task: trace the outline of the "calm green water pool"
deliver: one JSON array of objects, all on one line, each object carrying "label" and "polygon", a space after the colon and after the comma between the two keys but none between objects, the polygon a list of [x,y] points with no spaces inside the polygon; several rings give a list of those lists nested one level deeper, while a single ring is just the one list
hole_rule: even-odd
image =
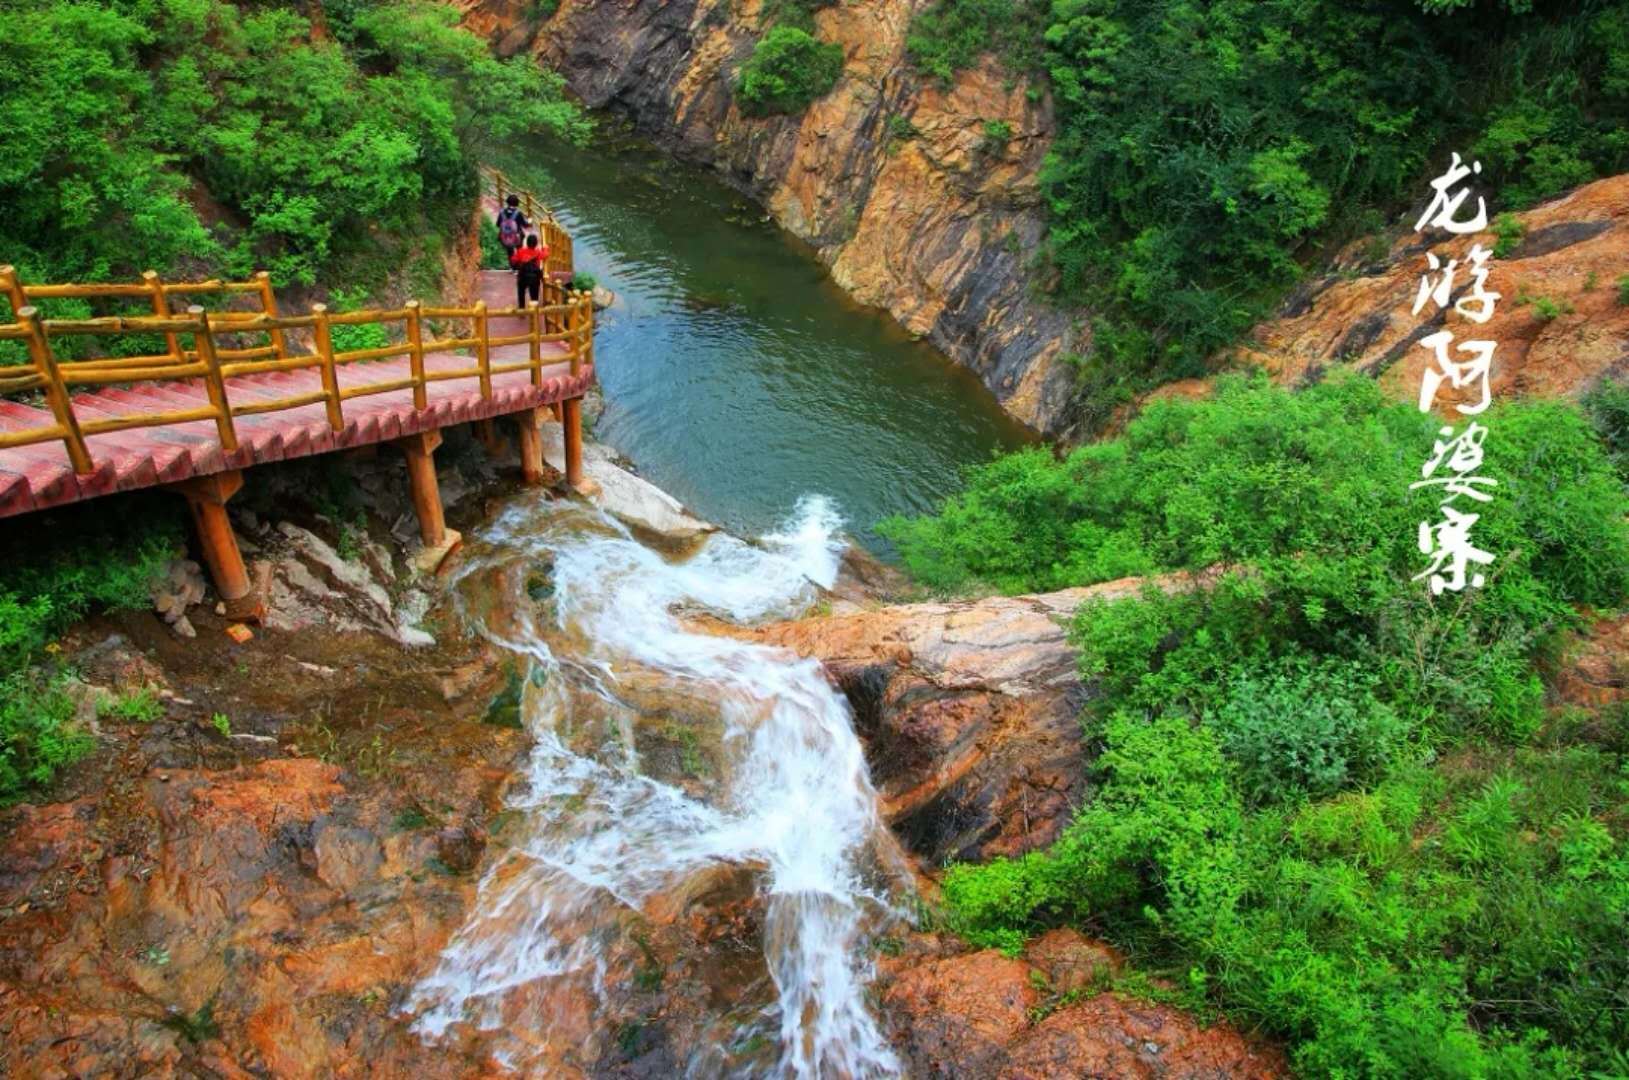
[{"label": "calm green water pool", "polygon": [[591,149],[544,144],[516,148],[498,165],[549,203],[574,236],[576,265],[619,294],[617,306],[600,314],[595,356],[607,406],[595,434],[634,461],[640,473],[710,520],[751,536],[785,521],[802,494],[824,494],[837,503],[851,531],[869,547],[887,553],[870,529],[881,516],[924,511],[957,486],[959,468],[1034,437],[1002,411],[976,378],[926,344],[916,343],[884,314],[859,307],[831,282],[812,252],[763,219],[763,212],[700,169],[675,162],[648,145],[606,130]]}]

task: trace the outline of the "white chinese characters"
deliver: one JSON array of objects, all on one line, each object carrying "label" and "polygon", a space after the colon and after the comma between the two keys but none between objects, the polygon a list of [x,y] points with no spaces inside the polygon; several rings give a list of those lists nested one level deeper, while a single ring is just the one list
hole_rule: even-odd
[{"label": "white chinese characters", "polygon": [[[1487,577],[1478,568],[1493,564],[1496,556],[1475,546],[1470,534],[1481,515],[1455,502],[1490,503],[1498,480],[1480,474],[1488,428],[1469,420],[1462,432],[1450,425],[1440,428],[1431,453],[1410,490],[1433,489],[1439,496],[1440,521],[1418,523],[1417,547],[1430,562],[1413,580],[1426,580],[1433,595],[1483,586]],[[1431,350],[1434,364],[1423,371],[1417,407],[1429,413],[1443,384],[1456,391],[1470,390],[1471,401],[1456,401],[1454,408],[1465,417],[1482,414],[1491,402],[1490,380],[1496,343],[1488,340],[1456,341],[1453,331],[1443,330],[1420,339],[1419,346]],[[1412,310],[1417,316],[1431,303],[1440,311],[1453,303],[1454,310],[1478,326],[1489,321],[1502,294],[1487,289],[1489,250],[1473,243],[1464,266],[1452,257],[1445,264],[1437,254],[1429,252]],[[1461,220],[1457,215],[1471,193],[1465,181],[1482,170],[1479,161],[1467,167],[1456,152],[1447,171],[1432,182],[1433,200],[1415,224],[1416,233],[1430,226],[1461,236],[1487,228],[1486,201],[1477,196],[1475,215]],[[1469,271],[1470,286],[1456,302],[1453,296],[1456,274],[1462,269]]]}]

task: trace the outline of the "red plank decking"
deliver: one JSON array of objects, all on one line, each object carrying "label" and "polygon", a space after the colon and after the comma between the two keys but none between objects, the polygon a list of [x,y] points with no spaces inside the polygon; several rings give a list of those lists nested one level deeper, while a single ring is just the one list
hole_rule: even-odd
[{"label": "red plank decking", "polygon": [[[323,401],[282,411],[234,417],[239,447],[224,452],[213,419],[86,436],[95,471],[76,475],[61,440],[0,450],[0,518],[115,492],[149,487],[270,462],[385,441],[466,421],[486,419],[580,397],[594,380],[593,366],[585,361],[573,377],[561,343],[544,342],[542,384],[533,387],[529,370],[493,374],[491,399],[483,399],[475,376],[427,384],[427,408],[416,411],[411,387],[345,401],[343,430],[332,431]],[[72,396],[74,410],[82,419],[205,407],[210,403],[200,378],[101,389]],[[227,378],[227,397],[236,403],[273,399],[322,390],[321,370],[315,368]],[[400,358],[342,366],[336,371],[341,389],[410,377],[410,361]],[[0,399],[0,432],[52,425],[50,411]],[[482,273],[479,292],[489,307],[504,308],[514,305],[514,277],[503,270]],[[470,357],[440,353],[425,356],[426,373],[470,368]],[[488,331],[493,338],[527,333],[526,319],[492,317]],[[492,363],[527,359],[527,344],[493,347]]]}]

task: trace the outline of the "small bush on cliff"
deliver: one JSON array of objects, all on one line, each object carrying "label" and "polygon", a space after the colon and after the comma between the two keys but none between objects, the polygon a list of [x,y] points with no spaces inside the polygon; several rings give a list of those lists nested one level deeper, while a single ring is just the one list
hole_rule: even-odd
[{"label": "small bush on cliff", "polygon": [[736,98],[745,113],[756,116],[799,112],[832,89],[843,70],[843,51],[839,45],[819,41],[804,30],[788,26],[774,26],[755,45],[753,53],[742,69],[736,87]]}]

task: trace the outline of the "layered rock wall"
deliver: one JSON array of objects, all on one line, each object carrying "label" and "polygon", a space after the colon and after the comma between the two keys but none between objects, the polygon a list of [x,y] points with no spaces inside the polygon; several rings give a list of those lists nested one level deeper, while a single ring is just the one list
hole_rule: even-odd
[{"label": "layered rock wall", "polygon": [[[493,39],[504,53],[530,52],[560,72],[589,106],[622,111],[657,142],[680,156],[713,166],[731,183],[761,201],[787,230],[814,245],[837,282],[859,301],[887,309],[900,323],[976,372],[1011,414],[1048,434],[1064,427],[1073,378],[1061,355],[1076,348],[1076,316],[1042,300],[1032,265],[1046,226],[1036,178],[1052,131],[1052,112],[1046,96],[1010,79],[990,61],[947,86],[918,75],[905,58],[906,35],[916,2],[864,0],[822,8],[814,14],[820,37],[844,47],[845,69],[835,89],[797,116],[748,117],[735,106],[730,88],[764,28],[760,0],[564,0],[552,18],[536,20],[523,0],[456,0],[471,27]],[[992,138],[987,125],[1011,138]]]}]

